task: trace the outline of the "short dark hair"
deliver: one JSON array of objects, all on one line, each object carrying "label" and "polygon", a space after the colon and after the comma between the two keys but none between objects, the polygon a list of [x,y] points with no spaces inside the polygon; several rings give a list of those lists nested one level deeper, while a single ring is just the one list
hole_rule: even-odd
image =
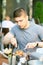
[{"label": "short dark hair", "polygon": [[21,13],[27,14],[26,10],[23,8],[16,8],[13,13],[13,17],[16,18],[14,17],[19,17],[23,14]]}]

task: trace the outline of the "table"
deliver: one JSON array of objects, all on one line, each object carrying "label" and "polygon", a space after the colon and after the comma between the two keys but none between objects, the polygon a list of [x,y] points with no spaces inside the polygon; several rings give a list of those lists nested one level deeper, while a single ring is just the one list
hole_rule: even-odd
[{"label": "table", "polygon": [[4,62],[8,64],[8,59],[4,57],[0,54],[0,65],[2,65],[3,61]]}]

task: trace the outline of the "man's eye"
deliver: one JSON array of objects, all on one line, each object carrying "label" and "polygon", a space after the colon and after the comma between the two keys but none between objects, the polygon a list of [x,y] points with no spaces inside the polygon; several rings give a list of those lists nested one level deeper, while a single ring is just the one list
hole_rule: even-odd
[{"label": "man's eye", "polygon": [[20,20],[21,23],[23,20]]},{"label": "man's eye", "polygon": [[14,21],[17,23],[19,21]]}]

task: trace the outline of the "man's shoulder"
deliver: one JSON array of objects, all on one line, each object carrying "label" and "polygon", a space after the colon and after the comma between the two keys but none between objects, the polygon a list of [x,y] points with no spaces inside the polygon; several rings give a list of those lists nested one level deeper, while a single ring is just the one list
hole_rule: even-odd
[{"label": "man's shoulder", "polygon": [[15,34],[16,34],[17,31],[18,33],[18,26],[19,25],[15,24],[10,31],[10,33]]},{"label": "man's shoulder", "polygon": [[13,27],[14,29],[18,28],[18,25],[15,23]]}]

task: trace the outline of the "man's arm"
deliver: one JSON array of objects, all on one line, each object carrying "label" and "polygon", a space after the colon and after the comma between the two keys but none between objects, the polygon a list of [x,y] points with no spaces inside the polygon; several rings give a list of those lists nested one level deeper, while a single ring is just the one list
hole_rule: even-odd
[{"label": "man's arm", "polygon": [[37,47],[35,46],[39,45],[37,46],[43,48],[43,42],[35,42],[31,43],[27,43],[27,46],[26,44],[25,49]]},{"label": "man's arm", "polygon": [[25,49],[32,48],[36,47],[37,45],[37,43],[35,42],[31,43],[27,43],[27,46],[26,44]]},{"label": "man's arm", "polygon": [[2,41],[3,44],[9,44],[10,43],[16,47],[17,47],[17,42],[15,37],[14,39],[14,35],[12,35],[9,31],[4,37]]},{"label": "man's arm", "polygon": [[43,42],[37,42],[38,46],[38,47],[42,47],[43,49]]}]

